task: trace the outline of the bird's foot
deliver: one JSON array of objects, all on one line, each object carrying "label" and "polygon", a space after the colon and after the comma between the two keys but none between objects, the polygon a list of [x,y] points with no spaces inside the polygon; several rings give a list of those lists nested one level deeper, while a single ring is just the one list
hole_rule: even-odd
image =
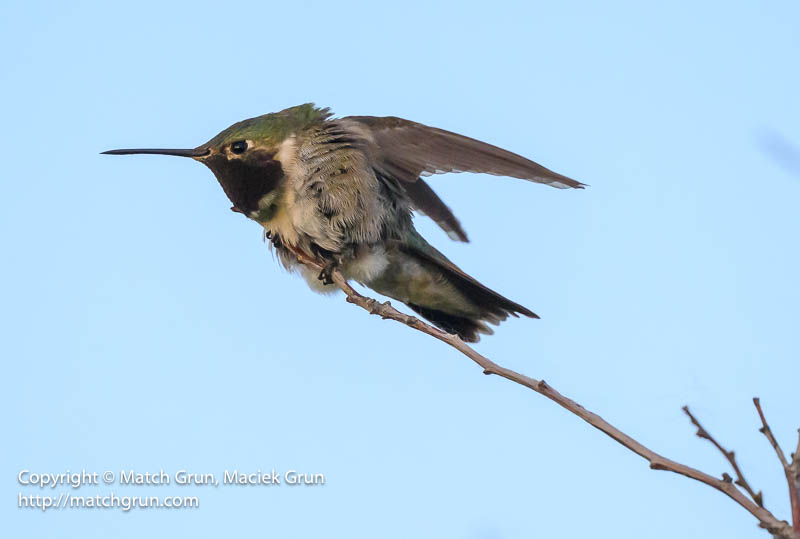
[{"label": "bird's foot", "polygon": [[337,266],[336,262],[329,262],[324,266],[319,275],[318,278],[321,281],[323,285],[330,285],[335,283],[332,277],[332,273]]}]

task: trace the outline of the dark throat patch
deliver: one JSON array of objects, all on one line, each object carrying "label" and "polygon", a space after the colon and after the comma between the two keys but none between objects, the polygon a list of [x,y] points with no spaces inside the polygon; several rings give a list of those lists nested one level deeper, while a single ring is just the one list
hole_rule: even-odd
[{"label": "dark throat patch", "polygon": [[213,154],[203,161],[214,173],[225,193],[234,206],[235,210],[248,215],[253,211],[258,210],[258,201],[277,187],[284,176],[280,162],[274,159],[275,154],[262,150],[254,150],[245,157],[237,159],[227,159],[225,155]]}]

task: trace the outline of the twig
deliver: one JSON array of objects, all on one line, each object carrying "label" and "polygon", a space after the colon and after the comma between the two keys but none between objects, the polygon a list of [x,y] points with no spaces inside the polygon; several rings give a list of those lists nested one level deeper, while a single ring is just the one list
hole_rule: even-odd
[{"label": "twig", "polygon": [[774,449],[783,468],[787,481],[789,490],[793,524],[793,528],[796,533],[800,534],[800,482],[797,472],[792,468],[796,466],[797,456],[797,452],[792,456],[794,461],[790,464],[787,460],[783,452],[773,434],[767,422],[760,404],[760,400],[757,396],[753,401],[762,423],[762,428],[759,429],[766,437]]},{"label": "twig", "polygon": [[[795,501],[800,497],[800,429],[798,429],[798,443],[796,451],[791,455],[792,459],[792,462],[789,467],[793,478],[793,483],[790,481],[790,490],[794,485],[794,492],[796,496]],[[794,518],[793,522],[795,531],[798,532],[797,506],[793,506],[793,512]]]},{"label": "twig", "polygon": [[711,442],[725,457],[729,462],[737,477],[735,484],[743,488],[760,507],[764,507],[763,499],[763,495],[761,491],[757,493],[753,490],[744,477],[740,469],[736,460],[734,451],[728,451],[712,437],[708,431],[704,428],[690,411],[687,405],[682,408],[690,419],[692,423],[697,429],[696,435]]},{"label": "twig", "polygon": [[793,460],[791,466],[794,470],[798,476],[798,479],[800,479],[800,429],[798,429],[798,443],[796,451],[792,455]]},{"label": "twig", "polygon": [[[588,423],[636,454],[648,461],[651,469],[670,471],[706,484],[728,496],[749,512],[759,521],[759,525],[770,532],[774,537],[782,539],[800,539],[800,533],[795,533],[787,522],[779,520],[770,512],[752,501],[733,484],[730,477],[719,479],[693,468],[666,458],[648,448],[621,431],[596,414],[560,393],[543,380],[537,380],[501,366],[475,351],[458,336],[444,332],[413,316],[407,315],[397,310],[388,302],[380,303],[374,299],[359,294],[347,281],[337,268],[330,270],[332,280],[346,295],[346,301],[359,306],[371,314],[396,321],[429,335],[451,346],[478,364],[486,375],[496,375],[526,387],[546,397]],[[299,262],[322,271],[322,266],[301,252],[293,251],[297,257]]]},{"label": "twig", "polygon": [[792,455],[792,463],[790,466],[794,474],[796,487],[800,490],[800,429],[798,429],[798,443],[796,451]]}]

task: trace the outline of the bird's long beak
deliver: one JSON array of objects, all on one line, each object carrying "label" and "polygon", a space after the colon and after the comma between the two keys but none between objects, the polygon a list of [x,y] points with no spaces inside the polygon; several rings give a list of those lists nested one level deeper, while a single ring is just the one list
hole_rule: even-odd
[{"label": "bird's long beak", "polygon": [[194,149],[116,149],[103,152],[101,154],[118,155],[145,154],[151,154],[177,156],[196,158],[203,157],[209,154],[211,152],[206,148],[196,148]]}]

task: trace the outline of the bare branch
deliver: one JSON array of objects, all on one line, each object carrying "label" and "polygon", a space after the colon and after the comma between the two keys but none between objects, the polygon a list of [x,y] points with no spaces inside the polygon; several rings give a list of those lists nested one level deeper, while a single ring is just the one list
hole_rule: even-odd
[{"label": "bare branch", "polygon": [[765,418],[765,416],[761,407],[759,398],[755,397],[753,400],[763,426],[758,430],[765,435],[775,451],[784,469],[787,469],[789,465],[783,452],[773,434]]},{"label": "bare branch", "polygon": [[735,484],[743,488],[760,507],[764,507],[763,500],[763,495],[761,491],[757,493],[752,489],[744,477],[740,469],[736,460],[734,451],[728,451],[712,437],[708,431],[704,428],[690,411],[688,406],[684,406],[683,410],[690,419],[692,423],[697,429],[696,435],[711,442],[725,457],[729,462],[737,476]]},{"label": "bare branch", "polygon": [[798,443],[796,451],[792,455],[793,460],[791,465],[793,468],[797,468],[797,473],[800,474],[800,429],[798,429]]},{"label": "bare branch", "polygon": [[[759,525],[778,539],[800,539],[800,533],[795,533],[787,522],[779,520],[769,511],[751,500],[735,486],[727,473],[721,480],[698,470],[666,458],[648,448],[621,431],[596,414],[560,393],[543,380],[537,380],[501,366],[475,351],[456,335],[447,333],[436,328],[413,316],[407,315],[395,309],[390,302],[381,303],[372,298],[363,296],[353,289],[338,269],[334,268],[330,272],[332,280],[346,295],[347,302],[357,305],[369,312],[382,318],[394,320],[433,337],[451,346],[478,364],[486,375],[496,375],[526,387],[546,397],[588,423],[636,454],[648,461],[651,469],[670,471],[703,483],[725,494],[749,512],[759,521]],[[301,252],[293,250],[299,262],[321,271],[324,267]]]},{"label": "bare branch", "polygon": [[793,459],[791,465],[787,460],[783,452],[773,434],[767,422],[760,404],[760,400],[757,396],[753,401],[762,423],[762,428],[759,429],[767,438],[774,449],[783,468],[787,480],[789,491],[792,515],[793,528],[796,533],[800,534],[800,482],[797,472],[792,468],[796,467],[798,457],[796,452],[792,457]]}]

